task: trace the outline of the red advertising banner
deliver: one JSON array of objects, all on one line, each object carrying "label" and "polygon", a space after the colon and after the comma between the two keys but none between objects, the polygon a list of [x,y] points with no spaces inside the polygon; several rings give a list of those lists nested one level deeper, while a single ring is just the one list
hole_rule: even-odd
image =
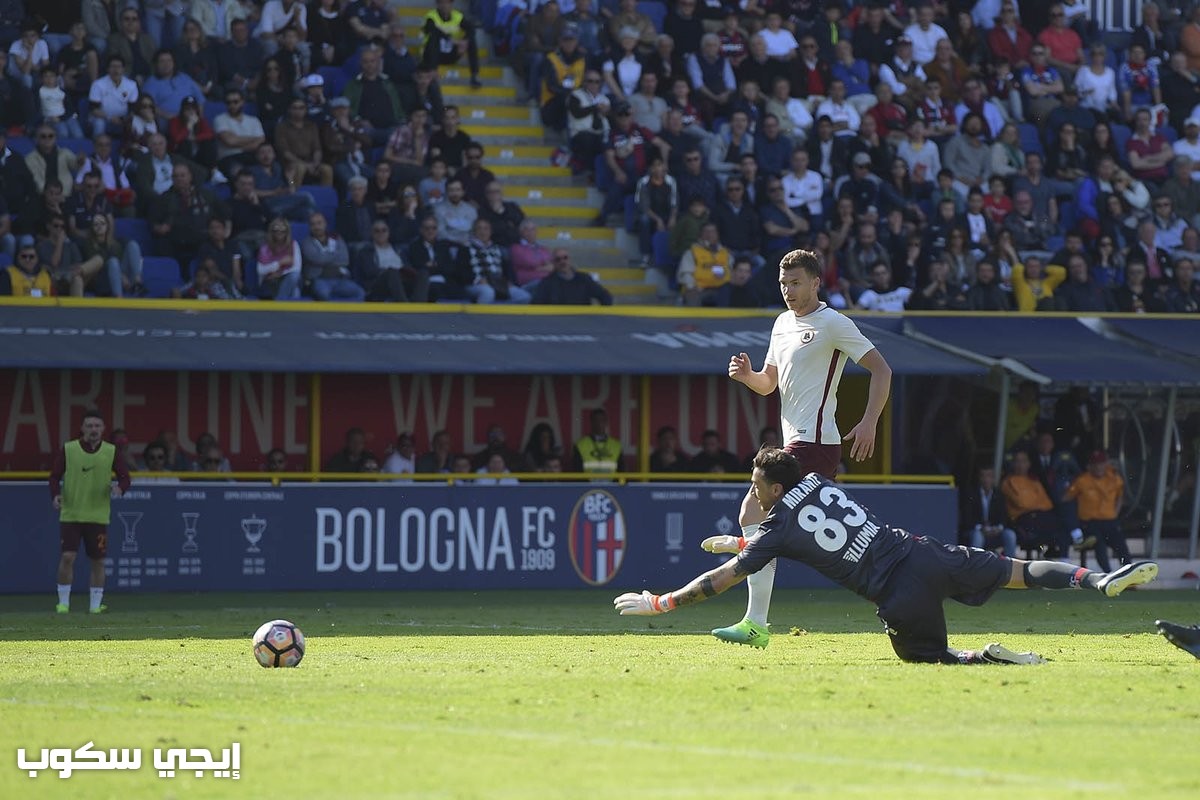
[{"label": "red advertising banner", "polygon": [[[135,456],[162,431],[174,431],[183,450],[191,453],[197,438],[206,431],[215,436],[236,470],[258,470],[268,449],[282,447],[295,469],[305,468],[309,437],[310,380],[307,375],[261,373],[1,370],[0,383],[0,470],[49,469],[54,449],[77,432],[84,409],[96,406],[107,416],[108,429],[124,428]],[[521,451],[533,426],[548,422],[564,449],[587,432],[589,411],[602,406],[610,416],[610,434],[624,442],[629,468],[635,468],[641,413],[641,378],[636,376],[325,375],[321,382],[321,460],[340,449],[346,429],[361,426],[368,434],[368,447],[381,457],[400,432],[412,432],[419,452],[426,449],[433,431],[449,430],[454,448],[471,454],[483,448],[489,426],[502,425],[509,447]],[[719,374],[708,376],[665,376],[651,378],[651,435],[664,424],[677,428],[684,451],[698,451],[702,431],[715,428],[721,435],[726,449],[741,457],[756,449],[762,427],[778,427],[778,399],[761,397]]]},{"label": "red advertising banner", "polygon": [[[641,378],[636,376],[402,376],[357,375],[324,377],[322,383],[322,453],[325,458],[342,447],[344,432],[351,427],[362,427],[368,434],[368,446],[379,455],[400,431],[413,433],[419,452],[425,450],[434,431],[449,430],[454,449],[472,454],[484,448],[488,429],[494,424],[504,427],[508,447],[522,452],[532,428],[543,422],[550,425],[564,449],[588,432],[590,411],[603,407],[609,414],[610,434],[624,442],[628,468],[637,467],[632,458],[639,442]],[[721,433],[727,449],[739,456],[756,448],[762,427],[778,427],[778,399],[761,397],[721,375],[705,376],[664,376],[651,378],[651,437],[660,426],[669,425],[677,428],[684,452],[698,451],[702,432],[711,428]]]},{"label": "red advertising banner", "polygon": [[259,469],[264,454],[273,447],[283,447],[298,470],[308,449],[309,414],[309,380],[306,375],[259,373],[183,372],[178,373],[98,370],[1,370],[0,379],[0,470],[49,469],[56,446],[77,434],[84,410],[96,406],[106,415],[108,431],[123,427],[129,435],[131,452],[139,457],[145,445],[164,431],[175,431],[182,449],[191,453],[197,438],[206,431],[215,435],[236,469]]}]

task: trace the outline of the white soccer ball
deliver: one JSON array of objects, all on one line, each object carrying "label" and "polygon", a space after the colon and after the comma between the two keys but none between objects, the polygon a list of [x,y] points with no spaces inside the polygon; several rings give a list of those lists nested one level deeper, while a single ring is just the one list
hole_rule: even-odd
[{"label": "white soccer ball", "polygon": [[257,629],[253,637],[253,654],[260,665],[267,668],[280,667],[296,667],[303,657],[305,649],[305,638],[299,628],[287,620],[277,619],[265,623]]}]

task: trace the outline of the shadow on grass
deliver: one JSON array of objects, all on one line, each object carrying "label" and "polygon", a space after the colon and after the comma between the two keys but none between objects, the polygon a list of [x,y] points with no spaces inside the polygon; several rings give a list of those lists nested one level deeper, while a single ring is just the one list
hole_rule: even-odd
[{"label": "shadow on grass", "polygon": [[[418,636],[515,636],[704,635],[708,629],[734,622],[742,615],[744,596],[739,590],[704,604],[656,617],[620,617],[611,610],[616,589],[560,591],[222,593],[113,594],[106,598],[111,611],[99,616],[86,614],[86,598],[76,595],[70,615],[55,615],[52,595],[0,596],[0,642],[177,639],[224,639],[249,637],[261,622],[274,618],[291,619],[311,636],[329,634],[341,637]],[[977,633],[1109,635],[1151,632],[1156,617],[1192,624],[1198,620],[1195,591],[1141,591],[1111,601],[1092,592],[1000,592],[983,608],[966,608],[950,601],[945,604],[951,635]],[[779,590],[770,609],[774,633],[871,634],[881,631],[872,605],[843,590]]]}]

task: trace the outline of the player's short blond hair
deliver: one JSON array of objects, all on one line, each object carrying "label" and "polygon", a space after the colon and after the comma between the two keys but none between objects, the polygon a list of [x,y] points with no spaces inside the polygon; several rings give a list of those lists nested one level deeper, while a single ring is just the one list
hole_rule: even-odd
[{"label": "player's short blond hair", "polygon": [[802,249],[796,249],[786,254],[781,260],[779,265],[781,270],[802,269],[814,278],[821,278],[823,273],[820,255],[816,252]]}]

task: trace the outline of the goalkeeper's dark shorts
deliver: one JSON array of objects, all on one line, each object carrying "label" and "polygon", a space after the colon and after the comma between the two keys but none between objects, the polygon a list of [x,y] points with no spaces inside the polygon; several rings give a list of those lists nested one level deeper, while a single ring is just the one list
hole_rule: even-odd
[{"label": "goalkeeper's dark shorts", "polygon": [[894,570],[877,602],[877,614],[884,625],[896,653],[903,661],[933,663],[958,663],[949,652],[943,602],[948,598],[967,605],[978,606],[986,602],[994,592],[1007,584],[1011,574],[1011,560],[986,550],[947,545],[924,537],[916,537],[910,553]]}]

